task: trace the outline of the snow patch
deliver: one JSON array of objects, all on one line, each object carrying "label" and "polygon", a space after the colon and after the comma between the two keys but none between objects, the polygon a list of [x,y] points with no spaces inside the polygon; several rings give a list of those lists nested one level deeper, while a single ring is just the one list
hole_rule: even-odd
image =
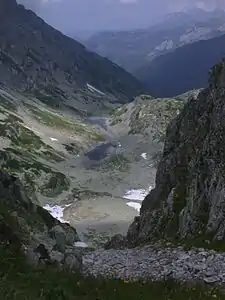
[{"label": "snow patch", "polygon": [[58,139],[50,137],[51,141],[58,141]]},{"label": "snow patch", "polygon": [[87,83],[86,86],[87,84],[88,89],[92,92],[96,92],[102,95],[104,95],[106,94],[102,92],[93,86]]},{"label": "snow patch", "polygon": [[40,132],[37,131],[33,129],[26,125],[24,125],[22,124],[23,127],[33,132],[34,133],[35,133],[39,135],[40,135]]},{"label": "snow patch", "polygon": [[77,242],[75,242],[74,245],[76,247],[85,248],[89,247],[86,243],[79,241]]},{"label": "snow patch", "polygon": [[139,212],[140,212],[141,207],[141,203],[133,202],[129,202],[125,203],[130,207],[133,208]]},{"label": "snow patch", "polygon": [[139,212],[140,212],[141,204],[141,203],[148,194],[152,188],[152,186],[151,186],[147,189],[136,189],[128,190],[123,197],[124,199],[133,200],[135,200],[134,201],[128,202],[126,203],[128,206],[133,208]]},{"label": "snow patch", "polygon": [[145,197],[149,192],[152,188],[150,185],[149,189],[145,190],[147,189],[136,189],[128,190],[123,197],[124,199],[140,201],[143,201]]},{"label": "snow patch", "polygon": [[143,159],[147,160],[147,153],[142,153],[141,156]]},{"label": "snow patch", "polygon": [[46,204],[46,205],[42,207],[47,210],[51,215],[62,223],[68,223],[68,221],[65,221],[63,218],[63,212],[65,208],[70,206],[72,204],[64,205],[66,206],[52,205]]}]

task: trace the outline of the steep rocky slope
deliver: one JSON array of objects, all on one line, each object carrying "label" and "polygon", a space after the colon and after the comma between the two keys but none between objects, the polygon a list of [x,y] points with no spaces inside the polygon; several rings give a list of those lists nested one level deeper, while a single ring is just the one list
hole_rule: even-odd
[{"label": "steep rocky slope", "polygon": [[100,130],[92,125],[86,124],[74,114],[73,116],[62,110],[61,112],[51,109],[36,99],[32,98],[27,98],[15,91],[0,89],[0,167],[11,174],[17,175],[23,183],[26,191],[30,197],[37,193],[37,198],[33,201],[43,204],[49,201],[56,203],[59,199],[63,202],[69,195],[73,195],[72,191],[74,186],[71,186],[71,179],[63,167],[59,167],[60,163],[71,157],[76,158],[79,153],[86,150],[92,145],[99,142],[104,141],[104,136]]},{"label": "steep rocky slope", "polygon": [[29,94],[34,95],[44,102],[53,105],[58,105],[67,104],[79,109],[85,109],[90,112],[95,107],[103,108],[111,103],[131,101],[133,96],[138,95],[142,89],[142,85],[131,75],[107,59],[87,50],[83,45],[72,39],[65,36],[58,31],[47,24],[40,18],[31,11],[27,10],[21,5],[17,5],[16,0],[2,0],[0,4],[0,15],[1,19],[0,38],[0,82],[4,85],[19,89]]},{"label": "steep rocky slope", "polygon": [[[190,298],[202,300],[215,298],[224,299],[222,293],[217,289],[204,288],[199,285],[194,284],[190,287],[180,282],[169,280],[160,281],[144,280],[132,282],[126,274],[122,277],[118,274],[119,279],[96,278],[87,276],[87,269],[83,261],[89,262],[89,271],[96,272],[95,266],[90,264],[94,256],[95,262],[99,260],[95,253],[88,255],[91,249],[83,249],[76,247],[77,235],[76,230],[67,224],[63,224],[58,221],[42,208],[32,203],[26,194],[20,181],[16,178],[0,171],[0,258],[1,268],[0,273],[1,283],[0,287],[1,299],[21,300],[25,299],[29,300],[66,299],[83,299],[87,300],[98,299],[115,299],[115,295],[120,299],[149,299],[149,293],[157,300],[165,296],[173,300]],[[101,272],[109,266],[105,263],[108,258],[108,253],[102,253],[101,258],[105,261],[101,265]],[[139,254],[134,256],[144,259],[145,249],[137,250]],[[133,268],[133,274],[141,279],[143,276]],[[173,257],[182,255],[182,252],[173,252]],[[196,259],[201,258],[202,253],[196,253]],[[117,275],[117,271],[114,264],[113,275]],[[125,262],[120,260],[119,266]],[[133,261],[132,254],[128,257]],[[116,259],[112,256],[111,263]],[[179,268],[179,259],[176,266]],[[117,255],[122,255],[118,250]]]},{"label": "steep rocky slope", "polygon": [[58,267],[72,268],[78,271],[82,266],[81,254],[79,254],[79,250],[75,248],[75,244],[79,239],[75,229],[68,224],[63,224],[54,218],[45,210],[41,207],[33,203],[26,194],[21,182],[15,177],[1,171],[0,174],[0,229],[1,245],[7,245],[15,250],[23,252],[26,256],[29,263],[36,265],[40,263],[49,264],[58,264]]},{"label": "steep rocky slope", "polygon": [[154,140],[157,142],[164,142],[164,137],[168,123],[178,114],[183,107],[184,103],[191,97],[196,97],[201,90],[193,90],[183,94],[179,95],[175,97],[169,98],[155,98],[149,95],[141,95],[135,98],[135,100],[130,103],[126,104],[115,109],[111,113],[109,122],[112,127],[118,132],[122,132],[130,134],[140,134],[144,136],[144,137],[152,135]]},{"label": "steep rocky slope", "polygon": [[[142,95],[130,103],[113,110],[109,117],[92,117],[88,119],[78,118],[75,111],[74,115],[71,111],[53,109],[32,97],[27,98],[21,93],[8,89],[0,89],[0,165],[2,169],[20,178],[26,192],[33,201],[46,208],[55,216],[61,220],[66,220],[76,227],[78,232],[85,241],[94,241],[94,244],[104,243],[108,237],[116,233],[126,233],[129,224],[138,213],[137,210],[127,204],[128,200],[123,198],[130,189],[143,190],[154,184],[156,166],[162,153],[163,144],[166,127],[170,120],[179,112],[189,95],[182,95],[174,99],[155,99],[147,95]],[[89,119],[99,121],[100,125],[90,124]],[[141,203],[139,197],[135,203]],[[140,129],[144,126],[144,130]]]},{"label": "steep rocky slope", "polygon": [[175,120],[171,122],[168,128],[164,147],[163,156],[158,167],[156,176],[155,187],[144,200],[142,206],[140,216],[135,219],[128,232],[128,240],[133,244],[152,241],[154,238],[163,239],[182,240],[186,241],[191,238],[193,245],[195,240],[202,244],[221,242],[224,246],[225,233],[224,210],[224,98],[225,66],[223,60],[213,68],[210,79],[210,86],[201,92],[197,98],[193,98],[188,101],[181,113]]},{"label": "steep rocky slope", "polygon": [[188,91],[192,89],[203,88],[207,86],[208,73],[210,68],[225,55],[225,35],[222,36],[203,41],[199,41],[176,49],[174,51],[158,57],[148,64],[147,64],[136,71],[136,76],[147,84],[153,95],[163,97],[171,97]]},{"label": "steep rocky slope", "polygon": [[220,10],[209,12],[204,11],[200,9],[196,9],[185,12],[176,13],[166,16],[166,18],[157,25],[144,29],[121,31],[110,31],[100,32],[93,35],[84,43],[88,46],[87,47],[103,56],[107,57],[127,70],[136,75],[136,70],[143,65],[143,67],[153,59],[161,55],[172,51],[178,47],[201,40],[206,40],[214,37],[223,34],[225,30],[225,15],[224,11]]},{"label": "steep rocky slope", "polygon": [[[178,115],[189,98],[190,97],[196,97],[201,90],[193,90],[173,98],[155,98],[149,95],[143,95],[136,97],[134,101],[117,108],[112,111],[108,122],[112,131],[117,133],[120,137],[120,141],[127,144],[127,148],[134,152],[136,147],[136,149],[142,149],[141,156],[147,160],[149,164],[153,166],[157,165],[162,153],[165,137],[166,129],[170,121]],[[140,170],[141,173],[145,171]]]}]

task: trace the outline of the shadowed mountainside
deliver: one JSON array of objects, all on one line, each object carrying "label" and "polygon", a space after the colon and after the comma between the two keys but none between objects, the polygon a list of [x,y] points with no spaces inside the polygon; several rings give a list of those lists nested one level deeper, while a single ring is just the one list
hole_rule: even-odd
[{"label": "shadowed mountainside", "polygon": [[179,48],[170,53],[161,56],[155,59],[150,63],[137,71],[136,76],[147,84],[153,95],[156,95],[162,97],[169,97],[183,93],[193,89],[203,88],[207,86],[208,74],[210,68],[225,55],[225,35],[208,40],[196,42]]},{"label": "shadowed mountainside", "polygon": [[30,10],[26,10],[23,6],[17,5],[16,0],[2,0],[0,4],[0,16],[1,20],[0,35],[0,82],[6,86],[19,89],[28,94],[34,95],[40,100],[51,105],[61,105],[64,103],[74,107],[83,108],[92,111],[93,106],[101,108],[115,102],[120,103],[132,101],[133,96],[138,95],[142,90],[142,85],[138,80],[118,66],[106,59],[88,50],[80,43],[64,35],[47,24]]}]

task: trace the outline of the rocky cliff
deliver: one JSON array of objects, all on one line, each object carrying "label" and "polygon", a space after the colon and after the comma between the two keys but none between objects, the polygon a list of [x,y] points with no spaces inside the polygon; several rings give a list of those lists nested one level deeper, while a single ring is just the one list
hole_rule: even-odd
[{"label": "rocky cliff", "polygon": [[80,250],[74,245],[79,239],[75,229],[68,224],[64,224],[55,219],[45,210],[41,207],[35,204],[28,198],[20,181],[15,177],[9,175],[5,172],[0,171],[0,234],[1,246],[7,245],[15,250],[23,251],[28,261],[33,264],[55,264],[61,267],[70,268],[81,271],[82,261]]},{"label": "rocky cliff", "polygon": [[158,167],[155,183],[155,187],[146,197],[143,202],[140,214],[135,220],[129,229],[127,237],[130,244],[134,245],[151,241],[156,238],[159,239],[167,238],[180,240],[185,239],[201,240],[202,242],[213,241],[225,241],[225,180],[225,161],[224,150],[225,128],[225,63],[222,61],[214,67],[211,73],[210,86],[201,92],[197,98],[191,98],[185,106],[181,113],[170,124],[167,129],[166,139],[164,147],[163,156]]}]

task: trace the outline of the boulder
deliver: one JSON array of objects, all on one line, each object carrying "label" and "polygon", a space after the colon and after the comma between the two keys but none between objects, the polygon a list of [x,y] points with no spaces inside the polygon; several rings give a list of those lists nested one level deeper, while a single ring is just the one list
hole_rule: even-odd
[{"label": "boulder", "polygon": [[105,242],[104,249],[112,249],[110,248],[117,249],[122,249],[126,247],[127,245],[127,241],[125,236],[124,238],[124,236],[120,234],[118,234],[114,235],[106,244]]}]

